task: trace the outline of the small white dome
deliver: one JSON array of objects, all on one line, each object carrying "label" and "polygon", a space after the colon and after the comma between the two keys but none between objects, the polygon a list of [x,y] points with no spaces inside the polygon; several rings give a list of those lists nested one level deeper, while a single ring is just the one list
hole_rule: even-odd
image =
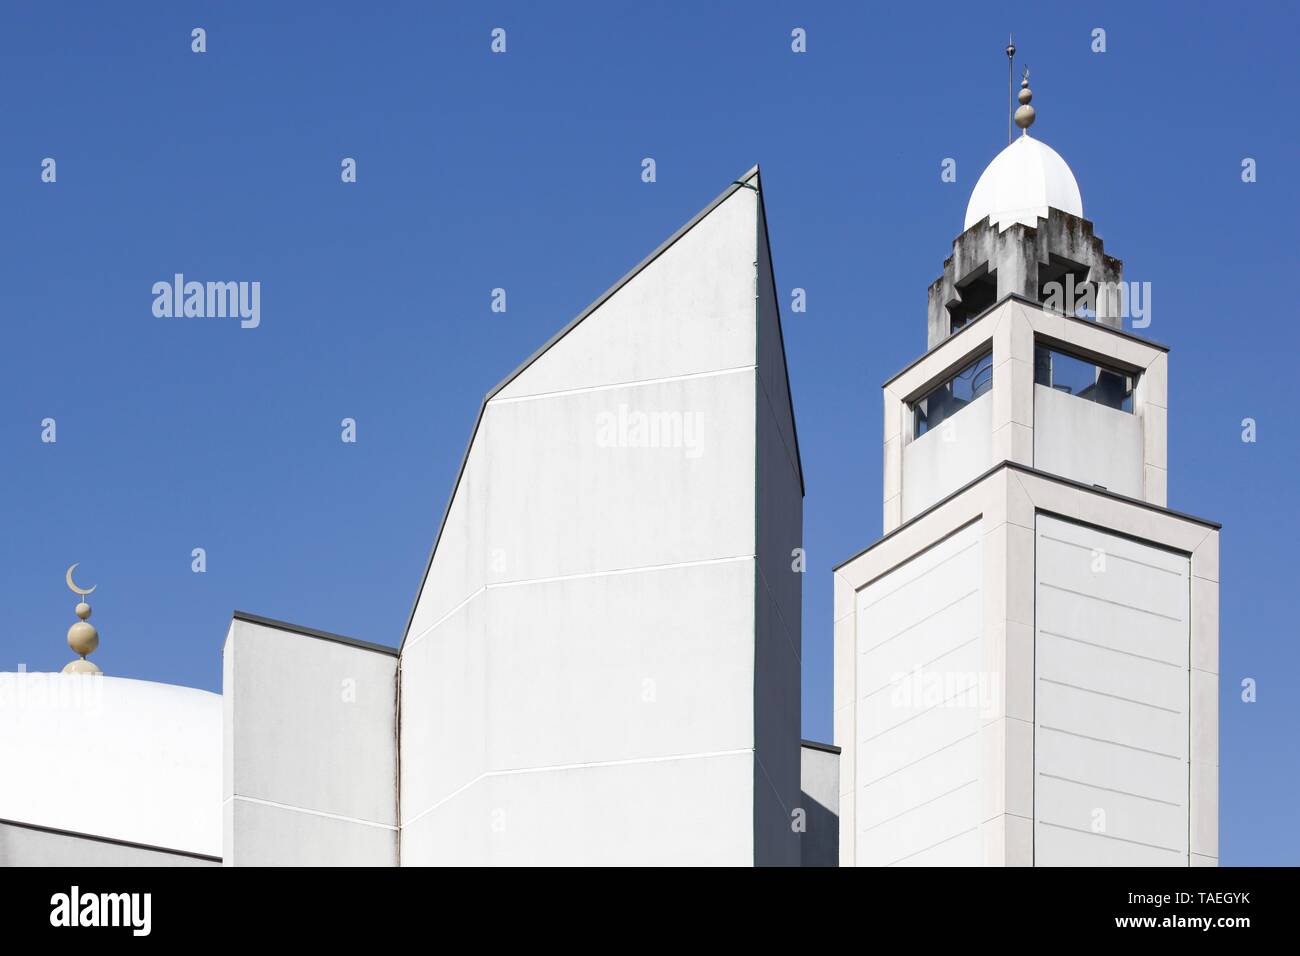
[{"label": "small white dome", "polygon": [[1081,195],[1073,173],[1059,154],[1042,142],[1025,134],[1018,137],[997,155],[984,171],[975,186],[968,203],[963,231],[989,216],[1000,232],[1016,222],[1035,228],[1038,218],[1047,218],[1049,206],[1082,218],[1083,212]]}]

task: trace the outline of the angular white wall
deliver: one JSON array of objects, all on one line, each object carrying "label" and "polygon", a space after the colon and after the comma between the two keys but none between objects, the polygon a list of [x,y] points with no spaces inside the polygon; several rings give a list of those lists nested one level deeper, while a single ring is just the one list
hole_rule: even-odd
[{"label": "angular white wall", "polygon": [[650,257],[487,398],[403,642],[401,670],[402,864],[659,863],[798,863],[798,844],[789,823],[799,795],[799,583],[790,552],[800,544],[802,494],[775,302],[754,171]]}]

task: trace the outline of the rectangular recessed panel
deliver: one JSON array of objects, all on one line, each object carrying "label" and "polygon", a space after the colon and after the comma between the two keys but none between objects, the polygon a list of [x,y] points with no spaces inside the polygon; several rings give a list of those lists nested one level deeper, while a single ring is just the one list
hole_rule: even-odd
[{"label": "rectangular recessed panel", "polygon": [[1077,524],[1042,515],[1037,518],[1036,553],[1034,857],[1036,865],[1188,865],[1190,569],[1189,557]]},{"label": "rectangular recessed panel", "polygon": [[979,835],[979,726],[982,707],[987,705],[990,688],[981,679],[980,639],[982,624],[982,527],[976,521],[865,587],[858,595],[856,763],[857,865],[977,865],[982,857]]}]

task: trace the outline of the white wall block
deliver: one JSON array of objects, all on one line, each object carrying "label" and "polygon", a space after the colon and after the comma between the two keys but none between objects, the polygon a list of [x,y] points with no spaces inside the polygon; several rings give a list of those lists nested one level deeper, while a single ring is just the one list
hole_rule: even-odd
[{"label": "white wall block", "polygon": [[986,471],[992,464],[992,434],[993,396],[986,393],[933,429],[904,445],[902,449],[902,515],[905,522]]},{"label": "white wall block", "polygon": [[1090,485],[1096,484],[1118,494],[1136,498],[1144,498],[1142,422],[1137,416],[1040,385],[1034,385],[1034,467]]},{"label": "white wall block", "polygon": [[988,685],[981,682],[981,635],[982,527],[977,521],[862,589],[858,594],[855,765],[856,865],[889,865],[925,859],[978,864],[980,852],[979,732],[981,704],[987,703]]},{"label": "white wall block", "polygon": [[226,818],[234,830],[225,839],[227,865],[346,865],[357,863],[395,865],[397,861],[397,655],[283,629],[272,624],[235,618],[223,652],[231,662],[222,696],[227,728],[224,744],[232,779],[225,785],[234,809]]},{"label": "white wall block", "polygon": [[1189,557],[1040,514],[1037,535],[1036,685],[1034,782],[1036,861],[1037,865],[1189,865],[1189,731],[1190,566]]},{"label": "white wall block", "polygon": [[801,866],[838,866],[840,788],[839,755],[820,745],[802,743],[801,748],[801,787],[800,806],[806,814],[806,830],[800,836]]},{"label": "white wall block", "polygon": [[574,865],[749,865],[754,859],[753,819],[750,812],[718,813],[719,808],[747,808],[752,804],[753,752],[745,751],[714,756],[548,768],[534,771],[505,772],[480,778],[442,804],[407,824],[403,832],[403,865],[535,865],[546,862]]}]

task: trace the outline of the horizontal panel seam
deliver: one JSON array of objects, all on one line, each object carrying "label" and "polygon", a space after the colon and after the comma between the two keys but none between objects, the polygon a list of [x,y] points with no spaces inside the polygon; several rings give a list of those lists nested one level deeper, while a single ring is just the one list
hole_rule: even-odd
[{"label": "horizontal panel seam", "polygon": [[635,388],[737,374],[757,370],[756,364],[736,367],[650,379],[634,380],[616,383],[588,386],[510,397],[494,397],[488,401],[487,406],[511,404],[605,391],[621,388]]}]

